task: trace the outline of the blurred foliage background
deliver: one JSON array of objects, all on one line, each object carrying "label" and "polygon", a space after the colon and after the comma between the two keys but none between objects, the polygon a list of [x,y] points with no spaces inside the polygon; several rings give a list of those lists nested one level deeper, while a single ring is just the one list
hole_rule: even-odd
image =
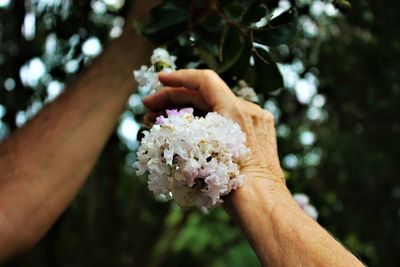
[{"label": "blurred foliage background", "polygon": [[[267,7],[273,6],[277,14],[296,6],[296,23],[292,23],[295,32],[285,32],[291,40],[272,44],[267,54],[277,62],[266,66],[275,68],[272,85],[249,79],[264,100],[261,104],[275,115],[281,162],[285,169],[289,188],[294,192],[306,192],[321,214],[318,221],[367,264],[373,266],[399,266],[400,228],[400,182],[399,177],[400,143],[400,38],[400,2],[393,0],[352,1],[352,9],[345,14],[338,11],[330,1],[309,0],[283,1],[264,1]],[[157,266],[261,266],[236,224],[220,208],[206,216],[191,210],[183,211],[174,204],[157,201],[146,188],[145,177],[136,177],[132,165],[135,159],[139,97],[133,94],[115,133],[110,139],[92,174],[78,196],[40,243],[28,253],[10,262],[7,266]],[[122,0],[63,1],[59,0],[0,0],[0,140],[5,139],[13,131],[24,124],[47,103],[52,101],[66,88],[68,83],[95,57],[100,54],[105,44],[120,35],[124,24],[124,14],[129,4]],[[197,66],[216,63],[200,50],[208,48],[211,55],[214,48],[201,41],[201,34],[195,29],[187,34],[187,40],[180,38],[176,44],[168,43],[173,53],[186,62],[194,55],[193,63]],[[139,23],[135,26],[154,41],[160,43],[166,42],[153,26],[168,24],[155,21],[144,30]],[[229,84],[234,82],[232,72],[239,63],[235,62],[230,66],[215,65]],[[239,9],[231,8],[227,12],[234,19]],[[241,4],[247,1],[220,1],[228,4]],[[260,37],[264,42],[277,40]],[[186,1],[170,0],[179,5]],[[183,47],[198,49],[188,52]]]}]

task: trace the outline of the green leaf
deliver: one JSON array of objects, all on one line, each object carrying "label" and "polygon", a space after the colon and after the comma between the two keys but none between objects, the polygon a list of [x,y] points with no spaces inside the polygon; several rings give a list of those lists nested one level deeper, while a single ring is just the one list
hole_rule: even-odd
[{"label": "green leaf", "polygon": [[221,34],[216,35],[206,31],[202,29],[195,30],[195,34],[197,39],[197,45],[201,46],[207,51],[215,56],[218,56],[219,52],[219,44],[220,36]]},{"label": "green leaf", "polygon": [[226,22],[220,18],[222,17],[216,16],[210,16],[204,20],[204,22],[199,25],[195,28],[193,32],[196,38],[196,45],[199,45],[207,51],[214,55],[216,57],[218,57],[220,49],[221,37],[226,27]]},{"label": "green leaf", "polygon": [[266,5],[262,4],[258,3],[260,2],[256,2],[251,6],[250,6],[243,16],[242,21],[243,24],[246,25],[250,25],[259,21],[263,18],[268,16],[269,12],[269,11]]},{"label": "green leaf", "polygon": [[220,65],[216,72],[220,73],[224,72],[237,62],[240,57],[245,46],[244,38],[239,31],[235,28],[227,27],[226,30],[221,38],[220,55]]},{"label": "green leaf", "polygon": [[207,32],[214,33],[221,35],[226,26],[226,22],[218,15],[209,15],[199,26],[200,28]]},{"label": "green leaf", "polygon": [[169,0],[167,1],[173,4],[173,5],[185,8],[189,8],[191,4],[191,1],[183,0]]},{"label": "green leaf", "polygon": [[201,46],[216,57],[219,55],[220,45],[221,41],[221,37],[226,27],[226,24],[224,20],[222,20],[220,16],[209,16],[199,25],[193,31],[197,40],[197,44]]},{"label": "green leaf", "polygon": [[186,8],[177,5],[171,2],[165,2],[151,9],[151,20],[149,24],[142,30],[143,34],[147,36],[151,40],[156,43],[162,43],[172,39],[181,33],[186,29],[186,22],[188,18],[188,13]]},{"label": "green leaf", "polygon": [[237,1],[234,0],[219,0],[219,4],[224,7],[225,6],[233,4]]},{"label": "green leaf", "polygon": [[244,9],[240,4],[234,3],[232,4],[230,4],[223,7],[223,9],[226,15],[232,19],[236,21],[240,21],[240,19],[243,14],[245,10]]},{"label": "green leaf", "polygon": [[297,12],[294,8],[290,8],[290,9],[284,12],[275,18],[270,21],[265,27],[255,30],[254,31],[254,37],[255,41],[261,44],[269,46],[276,46],[282,44],[288,43],[292,39],[296,32],[297,26]]},{"label": "green leaf", "polygon": [[195,54],[199,57],[201,61],[207,64],[209,68],[216,70],[218,69],[219,65],[219,63],[216,56],[214,56],[209,52],[207,51],[202,47],[197,46],[199,47],[195,47]]},{"label": "green leaf", "polygon": [[284,87],[282,74],[280,72],[277,65],[273,60],[270,55],[265,49],[259,48],[255,48],[253,55],[255,64],[256,74],[256,80],[255,89],[260,90],[264,94],[278,89]]},{"label": "green leaf", "polygon": [[236,77],[238,79],[243,79],[243,78],[249,69],[250,68],[250,64],[251,50],[245,48],[237,61],[230,69],[229,71],[229,75],[232,77]]},{"label": "green leaf", "polygon": [[333,3],[333,4],[335,7],[336,8],[343,13],[347,13],[351,8],[351,4],[350,1],[346,0],[334,0]]}]

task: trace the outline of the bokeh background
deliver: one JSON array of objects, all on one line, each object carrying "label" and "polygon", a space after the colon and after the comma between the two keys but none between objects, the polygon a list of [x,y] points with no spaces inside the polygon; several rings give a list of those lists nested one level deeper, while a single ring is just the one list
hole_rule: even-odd
[{"label": "bokeh background", "polygon": [[[353,9],[347,14],[339,13],[329,1],[297,0],[299,15],[298,33],[289,45],[279,45],[274,52],[284,79],[285,88],[269,94],[263,106],[275,115],[281,161],[286,173],[288,186],[294,192],[306,192],[321,214],[318,221],[369,266],[400,266],[400,258],[400,126],[400,2],[393,0],[352,1]],[[144,177],[136,177],[132,165],[135,160],[136,134],[139,129],[135,114],[139,100],[138,95],[133,95],[116,131],[110,139],[91,175],[75,200],[63,214],[41,242],[29,252],[10,262],[7,266],[198,266],[220,267],[261,266],[236,224],[219,208],[206,216],[195,210],[183,211],[174,204],[157,201],[146,188]],[[29,0],[0,0],[0,141],[8,137],[14,130],[23,125],[47,103],[53,101],[91,60],[100,54],[105,44],[121,34],[128,3],[122,0]],[[284,10],[288,1],[280,1],[279,6]]]}]

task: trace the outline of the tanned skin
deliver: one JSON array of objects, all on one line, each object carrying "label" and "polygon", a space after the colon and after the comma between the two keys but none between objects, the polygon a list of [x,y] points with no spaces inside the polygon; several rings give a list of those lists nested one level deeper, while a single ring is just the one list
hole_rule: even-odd
[{"label": "tanned skin", "polygon": [[274,122],[272,114],[256,105],[236,97],[218,75],[210,70],[181,70],[171,73],[160,73],[159,78],[166,88],[144,100],[145,105],[150,109],[149,119],[153,120],[161,109],[173,106],[194,106],[205,111],[215,111],[227,117],[240,124],[247,137],[247,145],[251,150],[249,158],[242,164],[241,173],[246,176],[246,181],[244,186],[233,193],[226,199],[225,208],[231,216],[237,220],[243,231],[259,258],[263,266],[364,266],[361,262],[338,242],[324,229],[315,221],[305,214],[293,200],[289,191],[286,187],[282,169],[279,162]]},{"label": "tanned skin", "polygon": [[[9,138],[0,144],[0,262],[32,247],[47,231],[72,200],[88,176],[105,144],[115,128],[118,120],[135,86],[132,70],[147,61],[154,47],[142,37],[136,34],[129,21],[126,26],[122,35],[107,46],[102,54],[69,85],[65,91],[52,103],[46,106],[41,112],[25,125],[11,134]],[[130,16],[141,21],[145,20],[151,7],[160,1],[134,1]]]}]

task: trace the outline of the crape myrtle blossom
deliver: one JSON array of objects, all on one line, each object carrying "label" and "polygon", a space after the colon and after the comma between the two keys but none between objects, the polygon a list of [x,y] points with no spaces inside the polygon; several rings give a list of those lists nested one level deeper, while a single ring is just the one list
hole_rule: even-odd
[{"label": "crape myrtle blossom", "polygon": [[316,209],[313,205],[310,204],[309,197],[306,195],[302,193],[295,193],[294,195],[293,193],[293,198],[295,201],[306,214],[315,220],[318,218],[318,213]]},{"label": "crape myrtle blossom", "polygon": [[138,160],[135,165],[137,169],[137,174],[141,175],[145,173],[149,173],[148,188],[157,196],[162,195],[168,198],[174,198],[180,207],[196,206],[205,211],[209,211],[223,202],[221,198],[244,184],[245,176],[240,174],[240,164],[246,157],[249,151],[245,145],[246,137],[238,124],[213,112],[208,114],[203,118],[194,116],[191,108],[178,110],[167,110],[167,117],[161,116],[157,118],[156,122],[150,130],[145,132],[137,152]]},{"label": "crape myrtle blossom", "polygon": [[150,67],[142,65],[139,70],[134,70],[133,73],[136,80],[138,84],[138,91],[140,95],[144,97],[152,94],[162,89],[163,85],[159,82],[157,73],[162,71],[167,72],[171,72],[177,69],[175,63],[176,57],[169,54],[168,51],[162,48],[158,48],[154,50],[150,60],[152,65]]},{"label": "crape myrtle blossom", "polygon": [[168,51],[166,49],[160,48],[156,48],[153,52],[153,53],[150,60],[151,60],[152,65],[155,66],[157,72],[161,71],[166,68],[176,70],[175,60],[176,62],[176,56],[170,55]]}]

